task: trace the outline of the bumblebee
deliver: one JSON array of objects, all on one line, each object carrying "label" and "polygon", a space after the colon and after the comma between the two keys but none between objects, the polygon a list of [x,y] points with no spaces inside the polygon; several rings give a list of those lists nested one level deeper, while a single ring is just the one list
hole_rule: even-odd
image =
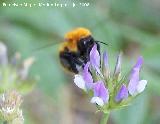
[{"label": "bumblebee", "polygon": [[65,41],[61,44],[60,48],[59,57],[60,57],[60,61],[63,67],[69,71],[75,73],[76,75],[79,71],[84,65],[86,63],[89,61],[89,55],[92,48],[94,44],[97,44],[97,48],[100,54],[100,48],[99,41],[93,40],[95,39],[91,36],[91,32],[87,29],[83,28],[78,28],[66,33],[65,37]]}]

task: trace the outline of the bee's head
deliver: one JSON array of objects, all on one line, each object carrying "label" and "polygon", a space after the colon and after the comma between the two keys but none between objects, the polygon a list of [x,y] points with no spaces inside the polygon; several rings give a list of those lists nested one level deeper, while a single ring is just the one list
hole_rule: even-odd
[{"label": "bee's head", "polygon": [[90,34],[91,36],[91,33],[88,29],[84,28],[77,28],[73,30],[67,33],[66,33],[65,37],[66,41],[70,41],[75,42],[79,41],[81,38],[85,38],[89,36]]}]

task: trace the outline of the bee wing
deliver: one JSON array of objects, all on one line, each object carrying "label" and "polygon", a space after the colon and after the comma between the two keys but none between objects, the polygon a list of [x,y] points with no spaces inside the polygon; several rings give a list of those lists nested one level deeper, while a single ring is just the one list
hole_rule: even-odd
[{"label": "bee wing", "polygon": [[52,42],[52,43],[41,46],[37,48],[33,49],[33,52],[35,52],[46,48],[55,46],[56,45],[61,43],[59,42]]}]

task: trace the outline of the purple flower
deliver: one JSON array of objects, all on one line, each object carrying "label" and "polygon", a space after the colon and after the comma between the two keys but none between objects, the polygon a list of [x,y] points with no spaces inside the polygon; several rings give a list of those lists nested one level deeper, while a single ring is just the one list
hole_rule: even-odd
[{"label": "purple flower", "polygon": [[128,91],[127,87],[123,84],[117,94],[115,98],[116,102],[118,102],[124,99],[128,98]]},{"label": "purple flower", "polygon": [[94,44],[94,45],[90,52],[90,62],[94,69],[96,69],[96,70],[100,75],[100,55],[97,49],[97,44]]},{"label": "purple flower", "polygon": [[139,75],[141,67],[143,63],[143,58],[141,57],[139,57],[136,64],[134,66],[131,72],[129,83],[128,87],[129,93],[133,96],[137,94],[138,93],[142,92],[144,90],[147,83],[147,81],[145,80],[139,81]]},{"label": "purple flower", "polygon": [[89,72],[89,68],[90,64],[88,61],[84,67],[83,72],[82,70],[82,75],[79,74],[75,75],[74,82],[78,87],[85,90],[86,91],[92,88],[93,84],[93,81],[91,73]]},{"label": "purple flower", "polygon": [[99,105],[99,106],[103,106],[106,102],[107,104],[109,99],[109,94],[108,89],[107,89],[102,81],[99,81],[95,83],[93,87],[94,97],[92,97],[91,102],[91,103],[95,103]]},{"label": "purple flower", "polygon": [[[129,83],[127,84],[122,84],[121,86],[121,81],[124,79],[120,77],[121,71],[121,58],[122,54],[120,53],[117,58],[115,69],[112,76],[110,73],[108,60],[108,56],[106,52],[103,53],[103,57],[101,61],[101,57],[99,52],[97,49],[97,43],[96,45],[95,43],[90,52],[90,61],[85,64],[83,69],[82,70],[82,71],[75,75],[74,82],[78,87],[86,91],[93,91],[93,95],[91,99],[91,103],[97,104],[100,107],[106,106],[104,108],[109,109],[113,109],[117,107],[122,106],[128,105],[128,101],[124,102],[124,103],[120,101],[127,99],[129,95],[134,96],[144,91],[145,88],[147,84],[147,80],[139,80],[139,75],[143,61],[143,57],[139,57],[136,63],[133,67],[129,78]],[[109,96],[113,94],[116,96],[112,97]],[[110,89],[106,88],[107,85]],[[118,91],[114,90],[118,88]],[[112,108],[112,103],[114,107]],[[102,60],[102,64],[101,66],[101,62]],[[111,92],[112,94],[108,94]],[[107,105],[107,106],[104,105],[108,104]]]}]

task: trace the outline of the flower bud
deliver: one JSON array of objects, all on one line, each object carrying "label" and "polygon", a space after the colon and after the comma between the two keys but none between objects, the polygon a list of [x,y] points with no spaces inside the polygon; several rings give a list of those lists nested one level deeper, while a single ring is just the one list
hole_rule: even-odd
[{"label": "flower bud", "polygon": [[102,67],[104,76],[106,79],[110,78],[110,72],[109,68],[108,57],[107,52],[104,52],[103,55],[103,63]]},{"label": "flower bud", "polygon": [[115,65],[114,75],[115,79],[119,79],[121,72],[121,65],[122,57],[122,53],[119,53],[118,57],[117,58],[116,67]]},{"label": "flower bud", "polygon": [[123,84],[117,94],[116,99],[115,97],[116,102],[118,102],[124,99],[128,98],[128,91],[127,87]]}]

